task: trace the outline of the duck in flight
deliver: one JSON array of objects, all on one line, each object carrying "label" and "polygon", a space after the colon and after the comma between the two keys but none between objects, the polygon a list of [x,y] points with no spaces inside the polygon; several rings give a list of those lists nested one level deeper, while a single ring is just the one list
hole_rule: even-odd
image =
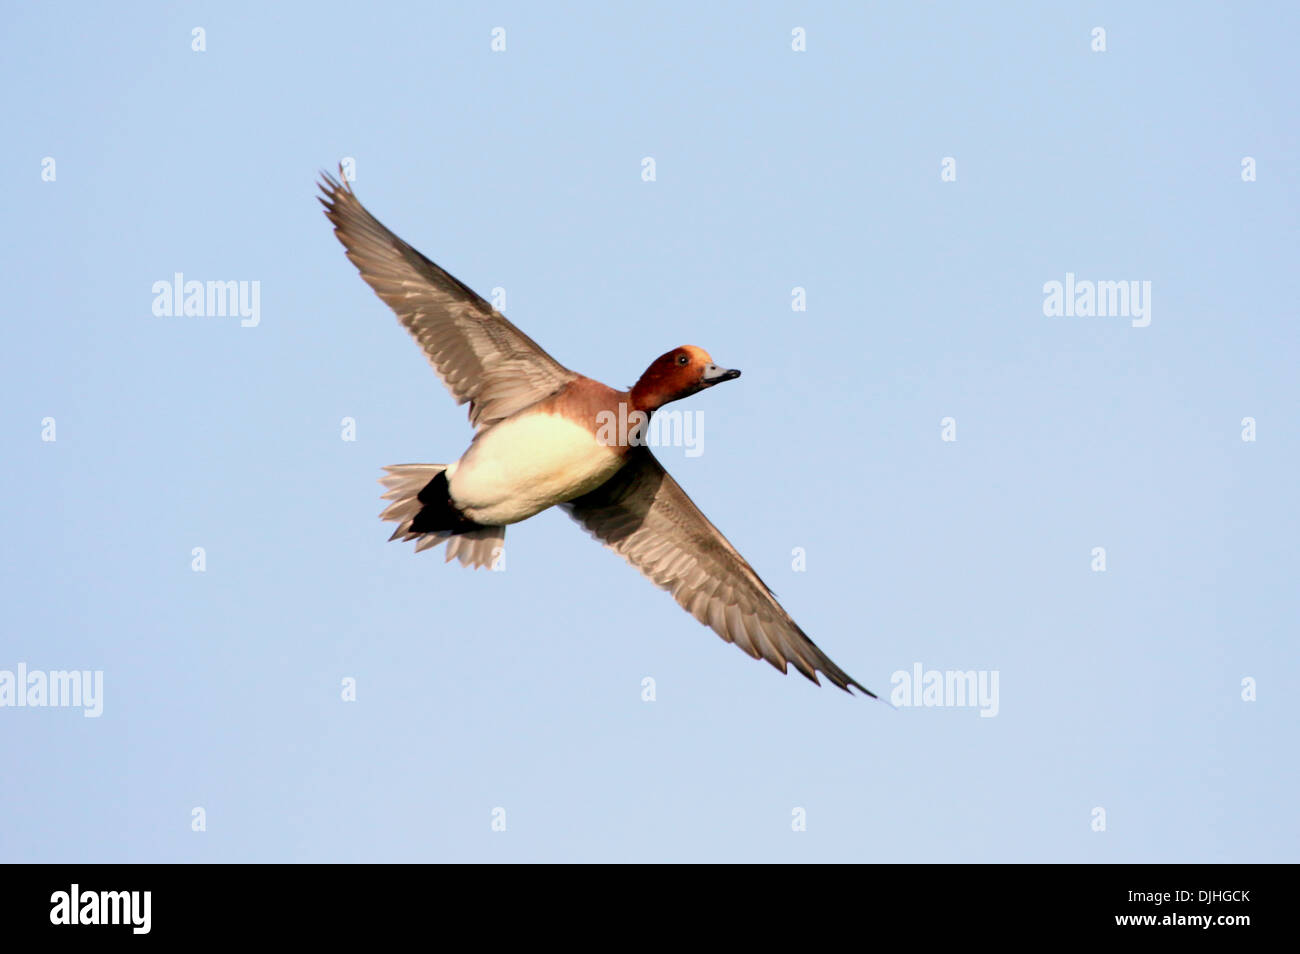
[{"label": "duck in flight", "polygon": [[[380,517],[398,524],[391,539],[415,540],[417,552],[446,542],[446,561],[457,558],[463,566],[488,567],[503,545],[506,527],[556,505],[675,599],[687,612],[753,657],[765,659],[784,674],[790,664],[816,684],[819,671],[836,687],[875,696],[838,667],[796,624],[750,565],[696,506],[638,437],[652,414],[662,406],[740,376],[740,371],[719,368],[702,348],[681,346],[655,359],[631,390],[619,391],[563,367],[480,296],[387,229],[363,207],[350,187],[323,173],[320,199],[349,260],[417,341],[458,404],[467,404],[475,435],[461,459],[449,464],[409,464],[386,467],[384,499],[392,501]],[[612,420],[633,425],[610,427]]]}]

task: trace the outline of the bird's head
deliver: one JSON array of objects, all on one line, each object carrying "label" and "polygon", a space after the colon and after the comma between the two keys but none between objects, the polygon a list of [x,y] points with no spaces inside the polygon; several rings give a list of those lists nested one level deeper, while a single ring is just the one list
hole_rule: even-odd
[{"label": "bird's head", "polygon": [[631,402],[636,409],[652,412],[665,404],[688,396],[727,380],[738,378],[742,373],[738,370],[721,368],[714,363],[710,355],[699,347],[687,345],[679,347],[660,356],[647,368],[631,391]]}]

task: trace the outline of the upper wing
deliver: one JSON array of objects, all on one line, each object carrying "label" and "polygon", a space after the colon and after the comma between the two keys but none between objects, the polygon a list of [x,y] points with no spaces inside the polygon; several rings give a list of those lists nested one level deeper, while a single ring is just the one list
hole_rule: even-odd
[{"label": "upper wing", "polygon": [[348,256],[380,298],[388,304],[418,343],[458,403],[470,402],[469,420],[477,428],[485,427],[557,391],[578,375],[563,367],[482,298],[387,229],[364,208],[351,189],[325,173],[321,186],[324,197],[320,199]]},{"label": "upper wing", "polygon": [[875,697],[828,658],[795,623],[753,569],[698,508],[644,446],[633,449],[628,462],[609,482],[592,492],[560,505],[592,534],[621,555],[658,586],[669,591],[688,612],[757,659],[760,655],[785,674],[788,662],[816,684],[819,670],[836,686],[848,692],[850,686]]}]

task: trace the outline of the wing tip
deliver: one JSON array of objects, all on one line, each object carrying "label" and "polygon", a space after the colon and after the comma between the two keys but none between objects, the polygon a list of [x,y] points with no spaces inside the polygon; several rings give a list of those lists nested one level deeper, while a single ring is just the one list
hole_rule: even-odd
[{"label": "wing tip", "polygon": [[[809,660],[797,655],[790,656],[782,661],[793,665],[794,669],[819,688],[823,685],[818,677],[819,671],[835,687],[854,697],[853,688],[872,699],[880,699],[875,693],[863,686],[838,667],[821,653],[822,659]],[[774,666],[784,674],[788,673],[786,667],[773,662]]]},{"label": "wing tip", "polygon": [[858,690],[867,697],[878,700],[880,697],[875,693],[860,684],[854,680],[850,679],[848,686],[842,688],[851,695],[853,695],[849,687]]},{"label": "wing tip", "polygon": [[[858,690],[861,694],[873,699],[879,699],[877,694],[863,686],[854,679],[841,671],[833,673],[822,669],[822,672],[834,686],[851,696],[855,696],[854,689]],[[813,682],[820,686],[820,682],[814,677]]]},{"label": "wing tip", "polygon": [[823,671],[836,687],[853,697],[852,689],[855,689],[866,696],[875,699],[879,698],[876,694],[862,685],[846,673],[836,668],[834,673]]},{"label": "wing tip", "polygon": [[332,174],[324,170],[319,170],[317,184],[322,194],[315,197],[325,207],[327,216],[333,219],[338,213],[338,205],[344,197],[354,198],[355,196],[341,162],[338,167],[338,179]]}]

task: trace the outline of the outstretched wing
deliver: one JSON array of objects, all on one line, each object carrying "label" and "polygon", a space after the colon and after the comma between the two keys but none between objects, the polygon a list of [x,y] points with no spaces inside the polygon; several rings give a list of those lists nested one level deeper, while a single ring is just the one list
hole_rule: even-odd
[{"label": "outstretched wing", "polygon": [[472,425],[479,430],[557,391],[578,375],[562,366],[477,294],[391,232],[365,209],[350,188],[324,173],[321,184],[323,206],[346,253],[363,277],[423,348],[428,359],[459,404],[470,402],[469,417]]},{"label": "outstretched wing", "polygon": [[560,506],[589,531],[660,587],[671,592],[679,604],[699,620],[755,658],[763,657],[785,674],[789,663],[818,685],[818,670],[836,686],[848,692],[850,686],[875,697],[828,658],[791,618],[749,564],[704,515],[647,449],[634,448],[627,464],[604,486]]}]

